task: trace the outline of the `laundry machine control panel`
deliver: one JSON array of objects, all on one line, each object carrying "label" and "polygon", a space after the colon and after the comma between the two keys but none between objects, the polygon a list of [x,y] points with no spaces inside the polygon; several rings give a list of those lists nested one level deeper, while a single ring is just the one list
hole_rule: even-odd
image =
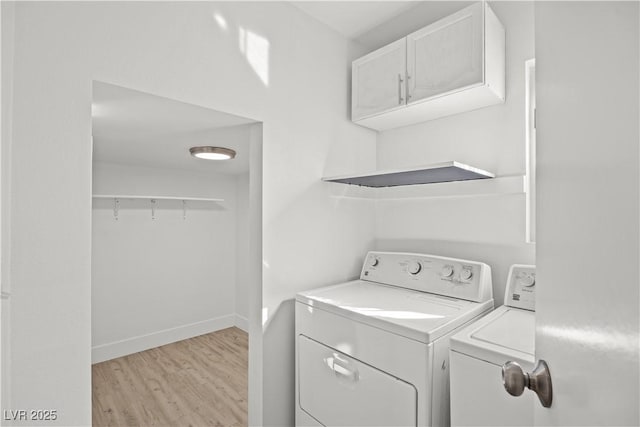
[{"label": "laundry machine control panel", "polygon": [[492,300],[491,271],[489,266],[480,262],[420,254],[407,253],[369,252],[364,263],[360,278],[364,280],[462,299],[478,302]]},{"label": "laundry machine control panel", "polygon": [[535,299],[536,273],[534,265],[524,265],[516,264],[511,266],[508,277],[507,286],[505,294],[504,304],[508,306],[518,308],[535,311]]}]

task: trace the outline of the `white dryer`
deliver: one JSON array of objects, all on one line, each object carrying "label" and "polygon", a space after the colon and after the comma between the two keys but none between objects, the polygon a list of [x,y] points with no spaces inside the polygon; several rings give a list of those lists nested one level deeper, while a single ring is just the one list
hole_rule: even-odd
[{"label": "white dryer", "polygon": [[449,338],[456,330],[490,311],[493,307],[490,267],[484,263],[420,254],[379,252],[367,253],[359,280],[299,293],[296,298],[296,426],[447,426],[449,422]]},{"label": "white dryer", "polygon": [[530,372],[534,369],[535,321],[535,266],[525,265],[513,265],[509,272],[503,305],[491,313],[452,336],[450,357],[451,369],[451,426],[532,426],[534,422],[534,400],[537,399],[534,393],[526,393],[515,399],[505,391],[502,381],[502,365],[508,361],[514,361],[520,364],[523,370]]}]

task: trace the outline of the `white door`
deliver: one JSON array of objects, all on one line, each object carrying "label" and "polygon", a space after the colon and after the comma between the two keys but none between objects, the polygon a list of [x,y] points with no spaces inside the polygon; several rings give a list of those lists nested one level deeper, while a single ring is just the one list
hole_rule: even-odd
[{"label": "white door", "polygon": [[535,422],[537,426],[606,425],[640,425],[639,321],[640,288],[639,283],[639,105],[640,15],[638,2],[535,2],[535,15],[537,131],[537,253],[536,358],[548,362],[553,388],[553,403],[548,409],[535,402]]},{"label": "white door", "polygon": [[478,2],[452,15],[407,36],[407,73],[409,92],[409,102],[413,102],[470,86],[483,83],[484,76],[483,71],[483,2]]},{"label": "white door", "polygon": [[403,38],[354,61],[352,65],[352,120],[356,121],[362,118],[386,111],[392,110],[406,104],[405,96],[406,88],[405,76],[406,72],[406,39]]}]

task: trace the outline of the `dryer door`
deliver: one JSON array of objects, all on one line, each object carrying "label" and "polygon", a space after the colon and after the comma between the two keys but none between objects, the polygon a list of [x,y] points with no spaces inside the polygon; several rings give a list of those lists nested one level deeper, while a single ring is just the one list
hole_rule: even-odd
[{"label": "dryer door", "polygon": [[298,335],[299,390],[298,403],[303,410],[325,426],[417,426],[417,391],[414,386],[325,345],[311,339],[303,335]]}]

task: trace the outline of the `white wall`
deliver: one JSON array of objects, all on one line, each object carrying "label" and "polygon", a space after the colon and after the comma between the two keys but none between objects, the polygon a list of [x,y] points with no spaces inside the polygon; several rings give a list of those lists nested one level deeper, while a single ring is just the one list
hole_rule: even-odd
[{"label": "white wall", "polygon": [[248,424],[252,426],[263,424],[263,405],[262,392],[264,384],[263,377],[263,330],[262,315],[263,293],[264,293],[262,276],[263,266],[263,225],[262,221],[263,203],[263,124],[256,124],[251,127],[250,138],[249,197],[249,217],[248,221],[249,249],[248,257],[249,307],[249,352],[248,375],[249,381]]},{"label": "white wall", "polygon": [[[255,119],[264,122],[263,237],[263,297],[268,319],[264,326],[264,414],[249,414],[253,424],[286,425],[293,422],[293,297],[296,291],[357,277],[363,253],[373,246],[372,231],[374,227],[370,201],[335,197],[320,176],[374,169],[375,157],[374,134],[348,122],[348,85],[350,60],[360,53],[342,38],[286,3],[270,2],[171,3],[46,2],[40,3],[17,3],[15,20],[14,149],[12,156],[13,221],[12,225],[13,323],[12,359],[13,401],[14,408],[58,408],[58,425],[85,425],[90,423],[90,301],[91,129],[90,112],[92,79],[103,81]],[[250,356],[250,408],[262,402],[260,359]],[[216,13],[225,20],[226,27],[215,19]]]},{"label": "white wall", "polygon": [[[377,164],[379,169],[392,169],[454,160],[490,171],[498,176],[525,175],[525,85],[524,62],[534,56],[534,14],[532,2],[490,2],[491,6],[506,29],[506,103],[494,106],[380,133],[377,145]],[[380,200],[376,204],[376,227],[377,249],[424,252],[483,261],[491,265],[495,301],[502,305],[509,265],[516,263],[535,263],[535,245],[525,243],[525,194],[492,195],[488,196],[424,198],[414,192],[414,196]],[[427,2],[362,36],[359,40],[371,46],[402,37],[399,29],[405,28],[407,33],[466,6],[464,2]]]},{"label": "white wall", "polygon": [[250,192],[250,178],[249,174],[242,174],[237,177],[236,189],[236,272],[235,303],[236,325],[246,331],[248,331],[249,307],[250,271],[251,265],[249,259],[249,238]]},{"label": "white wall", "polygon": [[149,200],[120,200],[117,221],[114,217],[113,199],[94,199],[92,221],[92,357],[94,363],[232,326],[235,322],[236,274],[236,218],[237,176],[173,169],[94,163],[93,176],[93,190],[95,194],[125,194],[206,197],[225,199],[221,203],[187,202],[187,211],[184,219],[181,201],[156,201],[156,220],[151,218],[151,204]]},{"label": "white wall", "polygon": [[536,425],[620,425],[637,426],[640,422],[640,288],[639,284],[640,102],[640,10],[638,2],[536,2],[536,43],[538,178],[537,233],[538,259],[536,307],[536,358],[546,360],[552,376],[554,401],[550,409],[535,405]]}]

